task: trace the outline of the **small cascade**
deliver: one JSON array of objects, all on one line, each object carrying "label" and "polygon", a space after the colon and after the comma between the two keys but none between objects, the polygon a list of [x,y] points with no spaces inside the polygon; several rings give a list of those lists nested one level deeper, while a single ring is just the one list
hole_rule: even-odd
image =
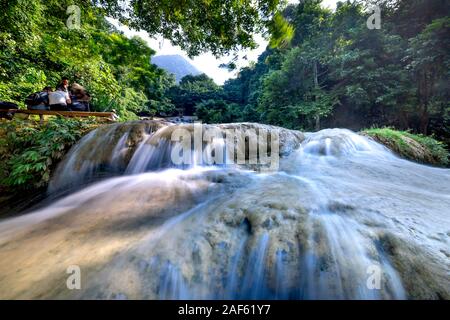
[{"label": "small cascade", "polygon": [[146,138],[162,127],[169,125],[163,122],[148,122],[138,122],[120,123],[101,127],[91,132],[81,139],[69,152],[64,159],[59,165],[49,185],[49,193],[64,190],[69,190],[106,177],[116,176],[121,174],[125,171],[132,156]]},{"label": "small cascade", "polygon": [[[286,155],[296,149],[304,138],[300,132],[256,124],[231,124],[198,126],[202,132],[214,133],[211,137],[200,136],[200,147],[194,144],[195,125],[181,125],[175,126],[169,123],[151,120],[116,124],[97,129],[85,136],[69,153],[58,167],[50,183],[49,190],[50,194],[60,191],[78,189],[82,186],[106,178],[123,174],[135,174],[172,168],[186,169],[201,165],[232,164],[236,163],[235,158],[240,154],[244,160],[244,164],[249,162],[249,155],[238,148],[249,145],[242,141],[247,138],[242,134],[255,134],[262,130],[270,133],[278,129],[280,138],[280,153]],[[172,161],[173,152],[182,149],[182,142],[176,140],[177,136],[175,130],[190,134],[192,140],[189,144],[190,153],[187,157],[189,164],[177,164]],[[224,141],[228,131],[239,132],[234,145],[227,146]],[[237,146],[237,150],[230,151]],[[232,160],[230,154],[234,155]]]},{"label": "small cascade", "polygon": [[386,155],[390,153],[385,148],[371,140],[344,129],[326,129],[319,132],[307,134],[306,138],[302,145],[302,148],[305,153],[314,155],[333,156],[343,156],[353,154],[360,152],[381,153]]}]

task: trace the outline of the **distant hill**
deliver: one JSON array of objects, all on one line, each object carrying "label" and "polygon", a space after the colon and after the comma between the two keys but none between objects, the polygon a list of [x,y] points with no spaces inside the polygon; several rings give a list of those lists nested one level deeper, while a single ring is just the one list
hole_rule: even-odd
[{"label": "distant hill", "polygon": [[154,64],[170,73],[175,74],[177,83],[186,75],[198,75],[202,73],[196,68],[186,59],[179,55],[162,55],[158,56],[152,57],[151,62]]}]

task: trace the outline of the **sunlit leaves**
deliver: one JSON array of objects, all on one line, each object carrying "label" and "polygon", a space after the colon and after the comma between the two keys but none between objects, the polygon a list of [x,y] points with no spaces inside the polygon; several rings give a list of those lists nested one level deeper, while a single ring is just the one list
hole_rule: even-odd
[{"label": "sunlit leaves", "polygon": [[13,187],[17,190],[23,190],[42,187],[46,185],[49,181],[54,164],[61,160],[67,151],[80,137],[97,125],[92,120],[82,120],[58,118],[49,122],[42,126],[26,121],[15,120],[10,122],[0,122],[0,187],[7,188]]},{"label": "sunlit leaves", "polygon": [[186,50],[189,55],[197,55],[208,50],[214,54],[219,55],[243,48],[256,48],[254,35],[270,27],[274,30],[279,26],[277,38],[282,39],[282,31],[291,32],[289,28],[282,28],[280,16],[274,21],[280,5],[281,0],[260,0],[256,1],[246,0],[196,0],[186,1],[156,0],[130,0],[127,6],[122,6],[118,0],[98,0],[94,2],[101,6],[108,14],[117,18],[123,23],[135,28],[145,30],[152,35],[160,35]]}]

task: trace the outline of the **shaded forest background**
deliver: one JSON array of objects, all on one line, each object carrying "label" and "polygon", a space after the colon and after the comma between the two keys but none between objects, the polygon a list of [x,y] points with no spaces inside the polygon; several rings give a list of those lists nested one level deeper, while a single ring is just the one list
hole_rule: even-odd
[{"label": "shaded forest background", "polygon": [[[339,3],[336,12],[322,8],[319,0],[307,0],[298,5],[291,5],[284,12],[284,16],[296,29],[291,43],[283,48],[267,49],[254,64],[241,70],[237,78],[227,81],[223,87],[205,94],[189,95],[196,101],[184,100],[184,110],[193,110],[206,122],[253,121],[273,124],[295,129],[314,130],[329,127],[344,127],[357,130],[374,126],[378,127],[389,126],[424,134],[433,134],[450,144],[449,72],[450,67],[450,2],[438,0],[417,0],[381,2],[382,22],[380,30],[369,30],[365,24],[370,14],[365,9],[364,3],[345,2]],[[203,85],[193,91],[198,93],[212,84],[198,78]]]},{"label": "shaded forest background", "polygon": [[[47,85],[55,86],[63,75],[84,85],[93,96],[93,109],[97,111],[117,110],[122,120],[136,119],[138,115],[196,115],[205,122],[226,122],[251,121],[272,124],[300,130],[316,130],[328,127],[345,127],[356,130],[363,128],[389,126],[437,137],[450,145],[449,69],[450,65],[450,3],[445,0],[345,1],[339,3],[335,12],[322,8],[320,0],[303,0],[297,5],[290,5],[281,12],[289,27],[279,22],[287,36],[283,40],[273,41],[256,63],[240,70],[237,77],[219,86],[205,75],[186,77],[177,85],[173,76],[151,64],[150,59],[156,53],[140,38],[127,38],[104,19],[107,12],[114,17],[114,6],[101,7],[96,1],[80,1],[75,3],[81,7],[81,30],[69,30],[66,26],[67,15],[66,10],[72,1],[41,1],[2,1],[0,35],[0,100],[12,101],[23,105],[23,98]],[[228,50],[237,49],[220,29],[220,37],[199,40],[205,48],[219,54],[225,53],[218,49],[229,43]],[[366,8],[375,1],[381,7],[382,21],[380,30],[368,30],[366,23],[371,13]],[[201,52],[195,41],[187,37],[189,54],[197,54]],[[254,46],[244,33],[238,37],[243,48]],[[151,28],[153,22],[142,16],[140,21],[148,22],[142,29]],[[213,30],[224,28],[219,19]],[[198,30],[190,30],[192,39]],[[278,32],[269,25],[268,32]],[[182,45],[183,38],[174,36]],[[271,6],[278,1],[267,1]],[[115,1],[99,1],[109,4]],[[232,63],[225,67],[234,68]]]}]

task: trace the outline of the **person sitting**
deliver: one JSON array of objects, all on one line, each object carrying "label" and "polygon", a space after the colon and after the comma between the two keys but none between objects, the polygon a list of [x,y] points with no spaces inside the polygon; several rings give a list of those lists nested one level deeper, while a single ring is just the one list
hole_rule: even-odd
[{"label": "person sitting", "polygon": [[[28,97],[25,101],[28,110],[50,110],[49,105],[49,94],[53,91],[51,87],[47,86],[41,91],[34,93]],[[43,120],[43,115],[41,114],[39,115],[41,123]]]},{"label": "person sitting", "polygon": [[10,102],[2,101],[0,99],[0,119],[4,118],[10,120],[14,117],[14,113],[13,112],[18,109],[18,105],[14,103]]},{"label": "person sitting", "polygon": [[90,111],[90,107],[89,104],[91,100],[91,96],[87,92],[84,87],[76,83],[73,83],[71,87],[71,98],[72,102],[71,109],[73,111]]},{"label": "person sitting", "polygon": [[114,121],[118,121],[120,118],[117,114],[116,110],[114,109],[110,110],[113,112],[112,119]]},{"label": "person sitting", "polygon": [[71,100],[67,91],[66,90],[65,92],[63,87],[57,87],[59,88],[55,91],[49,93],[49,102],[50,110],[59,111],[70,111],[69,105],[71,104]]},{"label": "person sitting", "polygon": [[41,91],[34,93],[28,97],[25,101],[28,110],[49,110],[49,94],[53,91],[51,87],[47,86]]},{"label": "person sitting", "polygon": [[63,92],[68,92],[69,90],[69,79],[67,77],[63,77],[61,80],[61,82],[57,85],[56,90],[65,91]]}]

